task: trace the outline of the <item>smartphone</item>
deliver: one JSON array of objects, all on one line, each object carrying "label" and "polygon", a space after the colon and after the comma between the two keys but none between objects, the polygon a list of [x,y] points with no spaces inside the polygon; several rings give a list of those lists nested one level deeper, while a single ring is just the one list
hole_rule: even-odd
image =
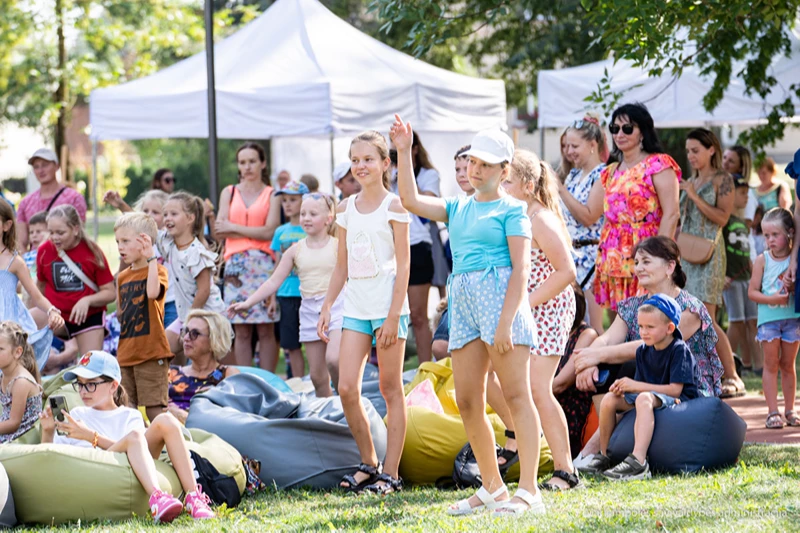
[{"label": "smartphone", "polygon": [[[63,395],[54,395],[49,397],[50,406],[54,420],[61,422],[65,421],[64,413],[69,411],[68,410],[66,399]],[[58,431],[58,435],[64,435],[64,432]]]},{"label": "smartphone", "polygon": [[609,369],[604,369],[599,371],[597,380],[595,380],[595,385],[598,386],[604,386],[609,377],[610,373]]}]

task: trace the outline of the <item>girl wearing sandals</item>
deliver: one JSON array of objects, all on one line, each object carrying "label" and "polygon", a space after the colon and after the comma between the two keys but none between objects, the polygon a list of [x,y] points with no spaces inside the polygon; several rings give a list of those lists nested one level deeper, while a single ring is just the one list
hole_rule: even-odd
[{"label": "girl wearing sandals", "polygon": [[[790,426],[800,426],[800,419],[794,409],[796,382],[795,362],[800,344],[800,313],[795,312],[790,297],[795,288],[787,277],[795,229],[791,211],[778,207],[767,212],[762,220],[761,225],[768,249],[755,260],[748,293],[749,298],[758,305],[758,319],[757,340],[761,342],[764,357],[762,378],[764,395],[769,410],[765,425],[770,429],[782,429],[787,422]],[[781,381],[785,407],[785,424],[778,409],[777,390],[777,374],[779,369],[781,373]]]},{"label": "girl wearing sandals", "polygon": [[[344,413],[360,452],[361,462],[356,473],[344,476],[339,487],[351,492],[371,491],[384,494],[401,490],[403,486],[398,470],[405,438],[407,419],[402,379],[403,364],[409,320],[409,307],[407,293],[410,265],[409,238],[409,217],[397,196],[389,192],[390,160],[386,139],[378,132],[368,131],[355,136],[350,145],[351,170],[362,190],[342,202],[337,209],[336,221],[339,226],[338,257],[321,310],[317,330],[320,339],[329,343],[332,309],[346,282],[339,362],[339,378],[338,389]],[[361,379],[373,343],[376,343],[380,374],[380,390],[387,404],[387,423],[388,433],[385,462],[381,463],[377,457],[361,395]]]},{"label": "girl wearing sandals", "polygon": [[[487,130],[476,135],[467,154],[469,179],[476,191],[473,196],[442,199],[419,195],[415,186],[411,162],[412,128],[395,115],[396,121],[391,128],[391,137],[398,151],[398,188],[405,208],[418,216],[446,223],[449,229],[454,262],[452,275],[448,285],[450,334],[449,347],[452,354],[457,403],[482,477],[482,486],[475,495],[451,506],[447,512],[452,515],[463,515],[490,509],[498,513],[544,512],[544,505],[536,485],[540,441],[538,416],[531,397],[529,364],[531,347],[537,346],[537,337],[530,307],[525,300],[526,286],[530,273],[531,224],[524,203],[507,196],[500,184],[507,178],[515,150],[511,139],[499,130]],[[493,433],[486,415],[486,382],[490,363],[498,377],[516,429],[521,471],[519,488],[512,499],[499,473]]]}]

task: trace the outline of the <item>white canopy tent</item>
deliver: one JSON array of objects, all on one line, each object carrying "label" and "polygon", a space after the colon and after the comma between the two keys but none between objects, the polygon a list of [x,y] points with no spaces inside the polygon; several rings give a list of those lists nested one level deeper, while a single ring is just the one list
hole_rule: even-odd
[{"label": "white canopy tent", "polygon": [[[581,118],[591,104],[583,100],[597,89],[599,82],[607,71],[611,80],[611,92],[623,93],[622,102],[640,101],[647,106],[657,126],[662,128],[691,127],[730,124],[755,124],[765,119],[775,105],[784,101],[791,93],[787,90],[791,84],[800,83],[800,40],[791,32],[792,52],[790,57],[780,56],[774,59],[769,72],[778,82],[765,99],[756,94],[748,95],[744,92],[745,85],[741,77],[733,77],[718,107],[711,114],[703,108],[702,99],[710,90],[713,80],[701,75],[699,66],[692,66],[684,70],[679,79],[667,74],[651,78],[646,70],[626,60],[615,62],[611,59],[566,69],[541,71],[538,76],[539,113],[538,122],[540,127],[564,127]],[[794,94],[795,109],[800,109],[800,100]],[[735,73],[742,69],[733,68]]]},{"label": "white canopy tent", "polygon": [[[444,177],[442,183],[444,191],[457,191],[455,181],[445,178],[452,174],[452,155],[458,147],[468,142],[474,132],[491,127],[505,127],[506,115],[505,87],[502,81],[477,79],[437,68],[395,50],[358,31],[315,0],[278,0],[265,13],[230,37],[215,44],[217,131],[220,138],[276,139],[272,145],[273,170],[288,169],[295,176],[308,171],[317,175],[324,189],[332,190],[330,172],[333,164],[346,160],[349,140],[356,133],[370,128],[386,132],[396,112],[412,123]],[[92,91],[90,103],[91,136],[92,140],[167,138],[204,138],[208,136],[206,58],[203,52],[150,76],[118,86]]]}]

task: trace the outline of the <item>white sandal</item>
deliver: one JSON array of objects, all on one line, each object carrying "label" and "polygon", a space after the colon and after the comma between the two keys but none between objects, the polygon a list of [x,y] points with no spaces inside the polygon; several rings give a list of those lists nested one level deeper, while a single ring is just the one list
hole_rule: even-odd
[{"label": "white sandal", "polygon": [[513,496],[520,499],[525,503],[507,501],[503,502],[494,510],[493,517],[523,514],[529,512],[540,514],[546,511],[544,503],[540,492],[534,495],[524,489],[519,488]]},{"label": "white sandal", "polygon": [[507,502],[503,501],[497,501],[497,498],[508,492],[506,485],[504,484],[491,495],[484,487],[480,487],[475,494],[482,503],[475,507],[470,507],[469,499],[465,499],[458,501],[455,508],[451,507],[447,508],[447,514],[454,516],[468,515],[486,510],[493,510]]}]

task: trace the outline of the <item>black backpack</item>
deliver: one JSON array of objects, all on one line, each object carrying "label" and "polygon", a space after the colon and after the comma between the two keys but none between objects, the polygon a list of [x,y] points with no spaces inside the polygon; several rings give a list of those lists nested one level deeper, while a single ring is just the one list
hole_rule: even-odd
[{"label": "black backpack", "polygon": [[191,458],[194,464],[194,473],[197,483],[201,486],[204,493],[208,495],[213,503],[218,506],[225,503],[229,509],[235,507],[241,502],[241,495],[239,491],[238,486],[234,478],[220,474],[211,462],[201,456],[194,451],[190,451]]}]

